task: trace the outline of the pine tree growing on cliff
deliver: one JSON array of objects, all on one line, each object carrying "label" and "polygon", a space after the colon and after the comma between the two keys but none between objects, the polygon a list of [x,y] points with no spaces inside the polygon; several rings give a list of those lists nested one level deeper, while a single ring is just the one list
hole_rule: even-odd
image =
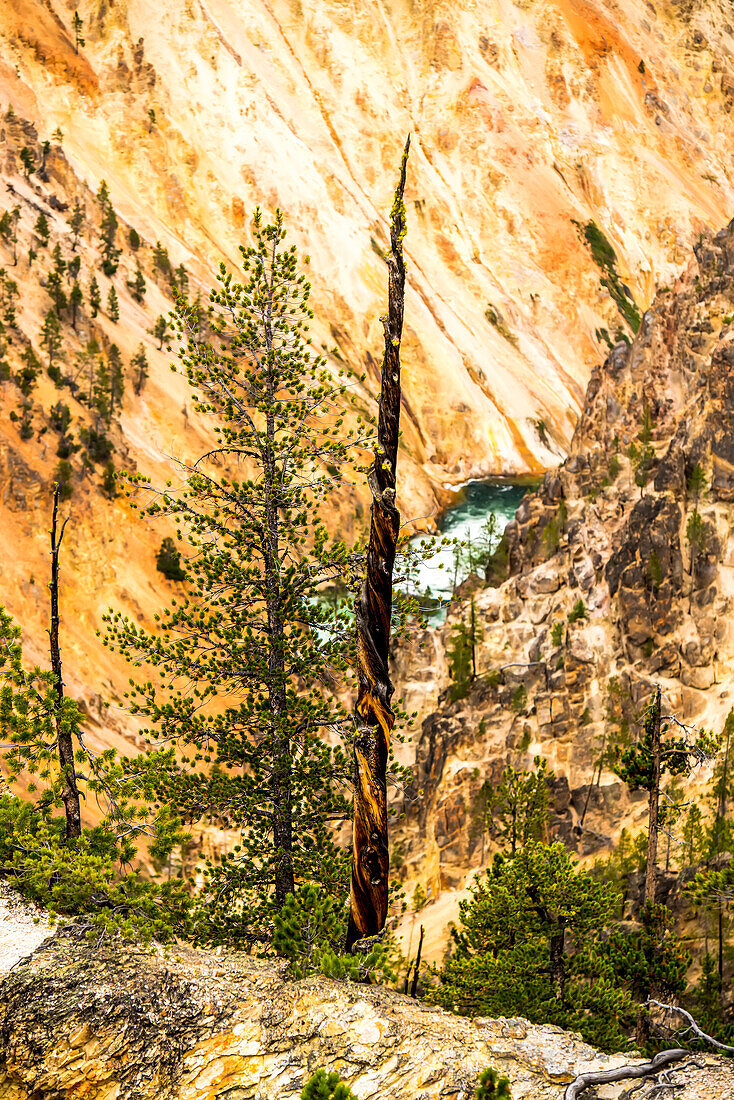
[{"label": "pine tree growing on cliff", "polygon": [[117,323],[120,317],[118,297],[114,285],[110,285],[108,293],[106,307],[108,316],[113,323]]},{"label": "pine tree growing on cliff", "polygon": [[544,845],[531,841],[513,857],[497,856],[485,876],[474,881],[469,898],[460,902],[461,928],[453,932],[454,950],[439,973],[440,984],[430,996],[442,1006],[465,1015],[522,1016],[534,1022],[552,1023],[580,1032],[587,1041],[609,1051],[624,1048],[636,1007],[629,994],[616,979],[604,945],[604,933],[613,920],[616,899],[612,888],[594,881],[580,868],[562,844]]},{"label": "pine tree growing on cliff", "polygon": [[136,353],[132,358],[130,364],[134,371],[133,388],[136,396],[139,396],[144,388],[149,376],[149,366],[144,347],[141,342]]},{"label": "pine tree growing on cliff", "polygon": [[[58,525],[58,504],[63,495],[58,484],[55,488],[51,534],[50,671],[24,664],[19,629],[0,606],[0,724],[7,747],[3,759],[11,784],[24,773],[32,778],[25,791],[36,799],[30,802],[6,793],[0,796],[0,869],[11,885],[54,913],[85,914],[89,931],[94,939],[107,930],[168,939],[176,922],[183,933],[189,901],[179,882],[156,884],[127,869],[134,855],[133,837],[146,832],[153,841],[152,854],[164,857],[183,837],[177,821],[166,809],[156,821],[137,816],[137,807],[131,799],[136,787],[124,778],[111,749],[97,755],[86,746],[83,734],[84,712],[64,689],[60,641],[60,549],[66,524]],[[103,810],[103,822],[88,829],[82,823],[82,802],[89,794]],[[82,758],[83,772],[75,766]]]},{"label": "pine tree growing on cliff", "polygon": [[47,218],[42,210],[39,214],[34,227],[34,233],[42,247],[48,247],[50,232]]},{"label": "pine tree growing on cliff", "polygon": [[92,318],[96,317],[99,311],[101,304],[101,300],[99,286],[96,276],[92,274],[89,287],[89,300],[90,310]]},{"label": "pine tree growing on cliff", "polygon": [[515,855],[518,849],[532,840],[540,841],[546,839],[548,826],[548,785],[555,777],[553,771],[548,771],[547,761],[536,755],[533,771],[519,771],[509,766],[504,769],[501,781],[489,791],[487,799],[486,818],[492,835],[509,847],[511,856]]},{"label": "pine tree growing on cliff", "polygon": [[76,9],[72,18],[72,28],[75,40],[75,52],[78,53],[80,47],[85,47],[85,40],[82,34],[83,20],[79,15],[78,11]]},{"label": "pine tree growing on cliff", "polygon": [[706,477],[700,462],[696,464],[687,481],[687,491],[693,497],[694,507],[687,521],[686,534],[690,550],[690,568],[689,615],[691,611],[695,581],[696,563],[699,555],[705,552],[707,545],[707,532],[698,508],[699,502],[706,489]]},{"label": "pine tree growing on cliff", "polygon": [[644,487],[649,479],[651,469],[656,457],[654,449],[651,442],[652,438],[652,419],[649,406],[646,402],[643,411],[642,423],[637,438],[637,442],[631,442],[627,453],[634,471],[635,484],[640,488],[640,495],[644,495]]},{"label": "pine tree growing on cliff", "polygon": [[118,224],[118,220],[112,204],[106,183],[103,179],[96,197],[101,209],[100,241],[102,254],[102,266],[104,274],[110,278],[114,275],[118,267],[121,250],[116,247],[115,243]]},{"label": "pine tree growing on cliff", "polygon": [[204,940],[245,945],[271,937],[273,916],[299,884],[316,882],[328,895],[345,891],[346,858],[333,845],[327,824],[348,815],[349,767],[342,747],[328,745],[323,735],[349,729],[348,715],[328,690],[345,667],[351,641],[344,613],[318,598],[320,587],[349,571],[344,545],[331,542],[319,506],[341,480],[353,439],[338,408],[346,398],[346,385],[332,378],[322,357],[313,354],[308,338],[310,286],[298,268],[295,246],[286,247],[282,214],[265,226],[258,210],[253,221],[253,245],[241,248],[243,283],[236,282],[223,264],[210,297],[209,338],[203,339],[191,306],[179,297],[175,312],[176,331],[186,339],[179,356],[198,409],[214,419],[219,445],[195,461],[180,464],[186,487],[181,491],[155,490],[148,515],[172,517],[189,547],[186,594],[157,616],[158,628],[153,634],[117,613],[108,613],[106,642],[133,662],[153,665],[162,683],[140,682],[131,690],[131,710],[148,721],[155,749],[132,766],[145,769],[156,805],[177,805],[188,822],[213,821],[238,831],[238,845],[217,864],[208,864],[202,897],[200,935]]},{"label": "pine tree growing on cliff", "polygon": [[84,224],[85,214],[84,206],[78,196],[75,201],[72,213],[67,223],[73,234],[72,245],[72,251],[76,251],[78,244],[80,234]]}]

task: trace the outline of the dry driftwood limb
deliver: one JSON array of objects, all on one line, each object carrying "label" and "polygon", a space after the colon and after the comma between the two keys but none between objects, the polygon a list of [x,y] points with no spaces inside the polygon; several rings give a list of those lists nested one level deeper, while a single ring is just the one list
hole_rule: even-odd
[{"label": "dry driftwood limb", "polygon": [[594,1085],[610,1083],[623,1080],[647,1077],[657,1074],[661,1070],[674,1063],[681,1061],[690,1056],[690,1051],[676,1048],[660,1052],[649,1062],[636,1065],[625,1065],[612,1070],[596,1071],[591,1071],[581,1074],[572,1082],[567,1087],[564,1094],[564,1100],[576,1100],[589,1088]]},{"label": "dry driftwood limb", "polygon": [[720,1050],[734,1054],[734,1046],[727,1045],[720,1042],[701,1030],[692,1015],[685,1010],[677,1006],[666,1004],[653,999],[649,999],[646,1003],[648,1006],[655,1007],[662,1009],[669,1013],[679,1015],[687,1021],[688,1027],[677,1036],[684,1039],[691,1032],[692,1032],[707,1043]]},{"label": "dry driftwood limb", "polygon": [[59,487],[55,482],[54,487],[51,538],[51,580],[50,584],[51,612],[49,635],[51,667],[56,679],[56,690],[55,719],[60,768],[64,777],[64,785],[61,796],[65,809],[67,838],[81,836],[80,796],[77,783],[72,736],[70,729],[63,723],[61,714],[64,696],[59,637],[59,552],[68,518],[63,523],[57,539]]},{"label": "dry driftwood limb", "polygon": [[358,696],[355,706],[354,771],[355,777],[351,893],[347,949],[358,939],[375,935],[383,928],[387,913],[389,859],[387,829],[386,771],[394,714],[390,705],[393,692],[388,666],[392,605],[392,578],[400,521],[395,499],[401,389],[400,378],[400,345],[403,323],[405,276],[402,243],[407,228],[403,197],[410,140],[408,136],[402,159],[399,181],[395,193],[390,222],[391,252],[386,256],[388,268],[388,314],[383,319],[385,349],[382,364],[376,453],[367,479],[373,498],[365,580],[356,607]]}]

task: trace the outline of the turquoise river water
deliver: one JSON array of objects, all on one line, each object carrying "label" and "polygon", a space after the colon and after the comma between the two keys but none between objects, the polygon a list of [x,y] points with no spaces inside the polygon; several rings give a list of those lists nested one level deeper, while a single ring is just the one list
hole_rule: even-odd
[{"label": "turquoise river water", "polygon": [[[458,564],[453,546],[439,547],[431,558],[421,563],[413,579],[412,590],[446,602],[451,597],[454,583],[461,583],[471,571],[469,545],[478,549],[486,547],[485,527],[490,513],[496,516],[496,533],[492,545],[496,545],[506,525],[513,517],[522,497],[537,483],[527,478],[521,480],[506,478],[470,482],[459,491],[455,503],[444,512],[439,523],[440,535],[465,542],[466,546]],[[437,610],[430,618],[443,618],[446,609]]]}]

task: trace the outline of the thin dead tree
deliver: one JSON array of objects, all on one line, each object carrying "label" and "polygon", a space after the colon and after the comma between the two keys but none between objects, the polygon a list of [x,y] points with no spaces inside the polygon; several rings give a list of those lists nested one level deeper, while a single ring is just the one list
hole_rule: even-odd
[{"label": "thin dead tree", "polygon": [[401,518],[395,504],[400,405],[401,401],[400,352],[404,310],[405,271],[402,244],[407,229],[404,195],[410,139],[408,135],[402,158],[399,181],[395,192],[390,221],[391,250],[386,258],[388,267],[388,314],[383,320],[385,349],[382,364],[376,452],[367,480],[373,497],[365,579],[356,607],[358,697],[354,708],[354,805],[350,914],[347,938],[347,950],[359,939],[377,935],[384,927],[387,912],[389,858],[387,828],[386,772],[394,714],[390,703],[393,692],[388,666],[392,608],[392,578]]},{"label": "thin dead tree", "polygon": [[81,832],[80,796],[77,784],[72,729],[63,716],[64,692],[59,637],[59,551],[68,519],[64,520],[57,538],[58,521],[59,487],[55,482],[54,488],[51,536],[51,580],[49,585],[51,604],[51,612],[49,633],[51,666],[55,679],[56,699],[54,713],[60,768],[63,779],[62,799],[65,809],[67,838],[79,837]]},{"label": "thin dead tree", "polygon": [[645,885],[643,903],[648,902],[654,905],[656,890],[658,833],[661,767],[661,689],[657,685],[652,717],[652,784],[649,801],[648,830],[648,838]]}]

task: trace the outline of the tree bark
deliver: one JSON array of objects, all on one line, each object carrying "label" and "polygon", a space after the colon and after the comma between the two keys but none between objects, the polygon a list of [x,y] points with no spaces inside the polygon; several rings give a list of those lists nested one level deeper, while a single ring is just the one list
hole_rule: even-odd
[{"label": "tree bark", "polygon": [[[265,324],[265,338],[268,355],[266,381],[269,410],[266,416],[266,431],[262,457],[266,498],[265,510],[266,538],[263,545],[264,567],[267,588],[268,650],[268,701],[270,709],[271,759],[270,787],[272,806],[273,840],[275,858],[274,875],[276,906],[282,908],[288,895],[294,892],[295,884],[293,863],[292,750],[286,722],[285,630],[280,572],[280,521],[278,509],[278,476],[275,453],[275,387],[274,366],[270,356],[273,344],[272,327],[273,277],[272,266]],[[277,244],[274,240],[271,265],[274,261]]]},{"label": "tree bark", "polygon": [[420,925],[420,937],[414,969],[414,973],[410,993],[411,997],[415,998],[417,995],[417,990],[419,979],[419,971],[420,967],[422,946],[424,937],[424,926]]},{"label": "tree bark", "polygon": [[661,690],[658,686],[653,706],[652,731],[653,774],[649,800],[648,839],[645,886],[643,904],[647,902],[654,904],[655,900],[659,807],[661,762]]},{"label": "tree bark", "polygon": [[387,257],[388,273],[388,314],[383,320],[385,348],[382,365],[376,453],[367,479],[373,497],[365,579],[356,607],[358,693],[354,713],[354,809],[350,913],[347,941],[348,950],[359,939],[377,934],[384,926],[387,913],[389,859],[387,825],[386,772],[394,714],[390,705],[393,692],[388,666],[392,605],[392,579],[400,519],[395,503],[396,473],[401,395],[400,372],[400,345],[403,324],[405,275],[402,242],[407,227],[403,197],[410,140],[408,136],[402,158],[400,176],[394,199],[390,222],[391,250]]},{"label": "tree bark", "polygon": [[77,837],[81,835],[80,797],[76,778],[73,741],[71,732],[62,720],[64,689],[59,639],[59,551],[67,520],[63,524],[57,540],[59,488],[55,483],[54,488],[51,539],[51,580],[50,584],[51,612],[49,635],[51,667],[56,681],[55,721],[60,768],[64,783],[61,796],[65,809],[67,838]]},{"label": "tree bark", "polygon": [[565,961],[564,957],[565,937],[565,931],[562,927],[561,930],[551,935],[549,944],[550,956],[551,979],[554,989],[556,1000],[565,1004]]}]

